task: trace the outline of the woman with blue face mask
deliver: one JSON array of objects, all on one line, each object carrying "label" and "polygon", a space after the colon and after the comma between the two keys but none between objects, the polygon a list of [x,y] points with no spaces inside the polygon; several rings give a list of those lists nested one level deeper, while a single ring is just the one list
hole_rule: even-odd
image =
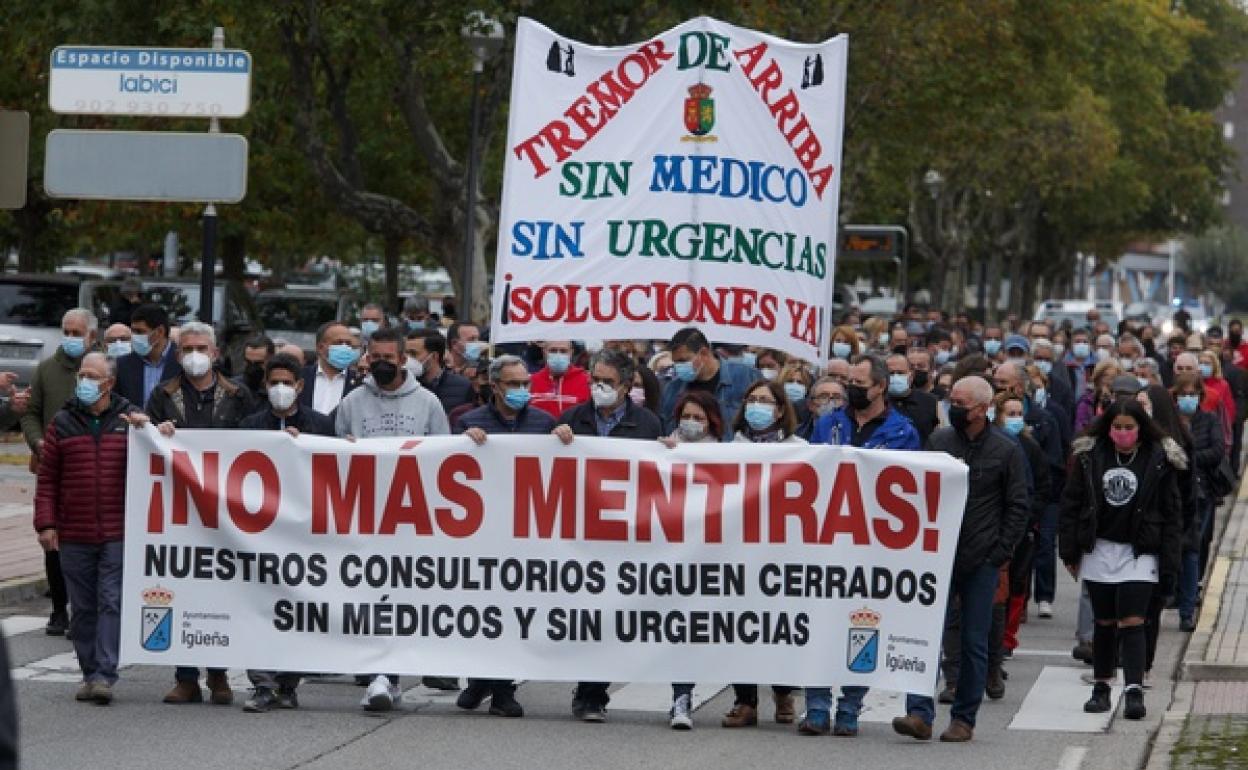
[{"label": "woman with blue face mask", "polygon": [[1218,405],[1215,411],[1220,419],[1226,451],[1230,453],[1233,443],[1233,433],[1237,420],[1234,397],[1229,384],[1223,376],[1221,362],[1217,354],[1210,350],[1204,350],[1199,353],[1198,358],[1200,374],[1203,380],[1208,401],[1213,402],[1211,394],[1215,394]]},{"label": "woman with blue face mask", "polygon": [[[736,416],[733,425],[735,443],[773,443],[806,444],[805,440],[796,435],[797,423],[796,414],[781,384],[775,381],[759,381],[750,386],[744,397],[742,407]],[[734,705],[720,722],[726,728],[756,726],[758,717],[758,686],[753,684],[734,684]],[[792,693],[793,687],[772,685],[776,723],[789,724],[795,720],[796,712]]]},{"label": "woman with blue face mask", "polygon": [[781,369],[776,381],[780,383],[789,401],[793,406],[798,422],[796,435],[808,440],[813,427],[812,411],[807,400],[810,387],[813,383],[813,377],[803,361],[791,359]]},{"label": "woman with blue face mask", "polygon": [[852,326],[838,326],[832,332],[832,354],[834,358],[848,360],[859,353],[862,347],[857,334]]},{"label": "woman with blue face mask", "polygon": [[1198,585],[1206,566],[1201,556],[1205,538],[1211,530],[1216,500],[1211,488],[1211,476],[1218,471],[1226,452],[1221,425],[1216,413],[1201,408],[1207,394],[1204,381],[1194,373],[1184,372],[1176,375],[1171,391],[1181,422],[1191,437],[1192,503],[1185,512],[1182,557],[1176,597],[1179,611],[1181,630],[1188,632],[1196,630],[1195,615],[1198,608],[1196,600]]}]

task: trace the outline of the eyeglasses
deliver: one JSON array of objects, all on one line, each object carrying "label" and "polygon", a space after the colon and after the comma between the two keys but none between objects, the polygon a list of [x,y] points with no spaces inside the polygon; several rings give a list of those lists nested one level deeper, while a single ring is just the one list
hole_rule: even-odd
[{"label": "eyeglasses", "polygon": [[769,396],[752,396],[745,399],[745,404],[759,404],[772,406],[776,406],[778,402]]}]

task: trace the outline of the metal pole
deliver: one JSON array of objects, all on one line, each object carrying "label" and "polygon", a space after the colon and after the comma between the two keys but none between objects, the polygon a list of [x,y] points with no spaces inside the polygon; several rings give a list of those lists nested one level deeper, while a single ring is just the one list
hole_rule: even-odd
[{"label": "metal pole", "polygon": [[1176,251],[1177,243],[1176,239],[1170,239],[1168,245],[1168,304],[1173,309],[1174,299],[1176,294],[1175,285]]},{"label": "metal pole", "polygon": [[479,128],[479,84],[484,62],[474,56],[474,64],[472,88],[470,132],[466,179],[466,199],[463,267],[461,284],[463,294],[461,298],[458,321],[472,321],[472,271],[475,252],[475,214],[477,190],[477,147]]},{"label": "metal pole", "polygon": [[[214,316],[214,303],[217,233],[217,213],[214,204],[208,204],[204,210],[202,218],[202,246],[199,318],[203,323],[212,324]],[[224,49],[224,27],[215,27],[212,42],[213,49],[220,50]],[[211,117],[209,128],[209,133],[220,133],[220,128],[217,117]]]}]

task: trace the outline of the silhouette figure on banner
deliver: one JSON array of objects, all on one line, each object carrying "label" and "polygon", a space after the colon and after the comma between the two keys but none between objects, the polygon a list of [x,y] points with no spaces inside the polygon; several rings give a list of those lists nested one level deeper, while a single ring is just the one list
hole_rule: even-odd
[{"label": "silhouette figure on banner", "polygon": [[549,50],[546,63],[547,69],[551,72],[564,74],[570,77],[575,77],[574,50],[571,45],[567,46],[566,50],[562,48],[558,41],[553,41]]}]

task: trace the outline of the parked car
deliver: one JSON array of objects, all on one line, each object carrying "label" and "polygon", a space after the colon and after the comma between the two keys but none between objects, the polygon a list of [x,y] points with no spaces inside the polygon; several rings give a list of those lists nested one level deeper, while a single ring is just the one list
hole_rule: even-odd
[{"label": "parked car", "polygon": [[255,304],[263,326],[270,337],[281,338],[298,345],[308,354],[315,352],[315,337],[317,329],[324,323],[334,320],[348,321],[354,324],[359,312],[359,301],[352,292],[321,291],[301,288],[262,290],[255,298]]},{"label": "parked car", "polygon": [[[214,286],[214,322],[222,369],[227,375],[242,371],[244,347],[247,339],[264,331],[264,326],[249,293],[240,282],[218,278]],[[169,313],[172,324],[176,326],[197,319],[200,306],[201,289],[199,277],[143,277],[143,296],[145,300],[163,306]],[[119,296],[120,281],[85,281],[83,285],[87,306],[95,311],[103,328],[109,324],[110,309]]]},{"label": "parked car", "polygon": [[74,274],[18,274],[0,274],[0,370],[17,372],[21,384],[29,383],[39,362],[54,354],[61,341],[61,321],[66,311],[83,305],[82,277]]}]

